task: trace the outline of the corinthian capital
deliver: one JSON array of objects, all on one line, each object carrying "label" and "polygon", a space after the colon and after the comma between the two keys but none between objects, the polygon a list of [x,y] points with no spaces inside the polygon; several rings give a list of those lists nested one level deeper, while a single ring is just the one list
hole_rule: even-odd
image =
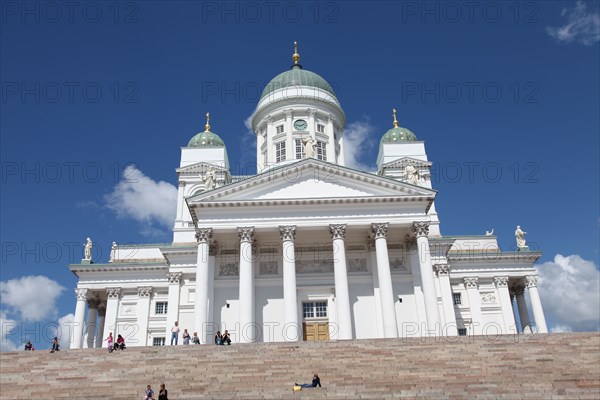
[{"label": "corinthian capital", "polygon": [[183,274],[179,272],[175,273],[169,273],[167,274],[168,280],[170,284],[178,284],[180,283],[180,279],[182,275]]},{"label": "corinthian capital", "polygon": [[110,298],[119,298],[121,291],[121,289],[119,288],[108,288],[106,289],[107,293],[107,297]]},{"label": "corinthian capital", "polygon": [[468,288],[477,288],[478,286],[478,277],[465,277],[464,279],[464,283],[467,289]]},{"label": "corinthian capital", "polygon": [[87,299],[87,295],[88,289],[80,288],[76,288],[75,290],[76,300],[79,301],[86,301]]},{"label": "corinthian capital", "polygon": [[254,236],[254,227],[241,227],[239,228],[238,229],[238,235],[240,239],[240,242],[248,242],[252,243]]},{"label": "corinthian capital", "polygon": [[346,224],[331,224],[330,227],[330,234],[332,239],[345,239],[346,228]]},{"label": "corinthian capital", "polygon": [[139,287],[138,290],[138,296],[141,297],[150,297],[152,292],[152,287]]},{"label": "corinthian capital", "polygon": [[533,275],[531,276],[526,276],[525,279],[525,283],[528,289],[529,288],[537,286],[538,280],[538,276],[533,276]]},{"label": "corinthian capital", "polygon": [[501,276],[497,277],[494,277],[494,280],[497,287],[508,287],[508,282],[509,278],[505,276]]},{"label": "corinthian capital", "polygon": [[388,233],[388,229],[389,223],[372,223],[371,226],[371,236],[375,239],[387,238]]},{"label": "corinthian capital", "polygon": [[448,275],[449,271],[449,267],[448,264],[436,264],[435,263],[434,268],[438,275]]},{"label": "corinthian capital", "polygon": [[198,243],[209,243],[213,236],[213,229],[211,228],[198,228],[197,227],[195,236]]},{"label": "corinthian capital", "polygon": [[280,234],[283,242],[284,241],[293,241],[295,240],[296,226],[280,226]]},{"label": "corinthian capital", "polygon": [[428,222],[413,222],[412,226],[411,227],[412,232],[418,237],[423,236],[428,236],[429,232],[429,227],[430,223]]}]

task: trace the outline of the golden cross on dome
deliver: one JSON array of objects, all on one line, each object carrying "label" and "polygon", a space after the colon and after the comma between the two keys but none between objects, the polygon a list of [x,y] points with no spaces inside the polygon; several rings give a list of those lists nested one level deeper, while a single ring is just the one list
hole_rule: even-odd
[{"label": "golden cross on dome", "polygon": [[398,126],[398,122],[396,118],[396,113],[397,111],[394,107],[393,110],[393,115],[394,119],[393,124],[394,122],[394,128],[397,128]]},{"label": "golden cross on dome", "polygon": [[206,114],[206,120],[205,131],[209,131],[210,129],[210,123],[209,125],[210,119],[210,114],[208,111]]},{"label": "golden cross on dome", "polygon": [[294,53],[292,57],[294,64],[298,64],[299,60],[300,60],[300,56],[298,52],[298,44],[295,40],[294,43]]}]

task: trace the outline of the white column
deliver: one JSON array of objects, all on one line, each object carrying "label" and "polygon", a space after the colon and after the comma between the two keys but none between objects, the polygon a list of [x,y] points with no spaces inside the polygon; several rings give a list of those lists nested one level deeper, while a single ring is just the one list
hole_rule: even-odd
[{"label": "white column", "polygon": [[252,250],[252,246],[254,235],[254,227],[242,227],[237,229],[240,242],[239,279],[239,299],[240,321],[240,331],[238,335],[239,342],[244,343],[250,343],[256,341],[256,330],[254,310],[255,297],[254,290],[254,262]]},{"label": "white column", "polygon": [[526,303],[524,295],[524,287],[516,287],[515,291],[517,306],[519,313],[520,320],[521,324],[521,333],[531,333],[530,321],[529,314]]},{"label": "white column", "polygon": [[438,335],[440,326],[440,318],[432,266],[428,237],[429,229],[429,222],[413,222],[411,229],[416,236],[420,270],[421,274],[422,287],[424,295],[427,321],[427,335]]},{"label": "white column", "polygon": [[181,227],[182,225],[183,220],[184,200],[184,193],[186,182],[184,181],[179,181],[178,186],[177,200],[176,221],[176,227]]},{"label": "white column", "polygon": [[[171,329],[179,318],[180,287],[180,280],[183,273],[177,272],[167,273],[169,283],[168,290],[167,317],[166,325],[165,342],[166,345],[171,343]],[[178,341],[178,345],[183,342]]]},{"label": "white column", "polygon": [[85,348],[94,348],[96,328],[96,321],[98,313],[98,307],[100,303],[99,297],[92,296],[87,300],[88,310],[86,322],[85,337],[86,339],[84,345]]},{"label": "white column", "polygon": [[293,138],[293,110],[291,109],[284,110],[285,117],[284,128],[286,135],[286,160],[296,159],[295,148],[295,142]]},{"label": "white column", "polygon": [[542,306],[537,287],[538,277],[536,276],[526,276],[526,280],[525,280],[529,293],[533,315],[535,323],[537,327],[537,333],[548,333],[548,331],[543,309]]},{"label": "white column", "polygon": [[351,311],[349,295],[349,291],[345,250],[345,240],[346,224],[337,224],[335,225],[330,225],[330,232],[333,242],[333,258],[334,266],[335,292],[335,300],[337,311],[338,332],[337,339],[352,339],[352,328]]},{"label": "white column", "polygon": [[439,282],[442,301],[442,306],[444,315],[445,325],[442,329],[442,334],[445,336],[457,336],[457,330],[456,317],[454,309],[451,286],[449,276],[449,268],[448,264],[436,264],[435,266]]},{"label": "white column", "polygon": [[150,308],[152,289],[151,287],[138,287],[138,303],[136,308],[137,320],[136,335],[132,343],[134,346],[147,346],[148,332],[148,327]]},{"label": "white column", "polygon": [[215,259],[218,249],[217,243],[212,243],[209,247],[209,263],[208,286],[208,320],[209,324],[214,324],[214,310],[215,306],[214,299],[214,289]]},{"label": "white column", "polygon": [[75,288],[76,300],[76,305],[74,319],[74,331],[70,346],[71,349],[78,349],[82,347],[83,332],[85,323],[84,318],[85,318],[86,298],[88,289]]},{"label": "white column", "polygon": [[283,335],[285,341],[299,341],[300,328],[298,314],[295,256],[295,226],[280,226],[280,233],[282,241],[283,265],[283,283],[284,305],[284,320]]},{"label": "white column", "polygon": [[516,333],[517,331],[516,326],[511,299],[508,287],[508,282],[509,278],[506,276],[501,276],[497,277],[494,277],[494,279],[497,289],[503,317],[504,323],[503,333],[506,334]]},{"label": "white column", "polygon": [[96,332],[95,343],[94,347],[97,348],[101,348],[103,339],[105,320],[106,308],[106,304],[104,303],[98,307],[98,318]]},{"label": "white column", "polygon": [[213,236],[213,232],[212,228],[199,228],[196,233],[196,237],[198,245],[196,271],[195,298],[195,312],[194,329],[198,334],[201,343],[204,344],[208,343],[207,334],[208,314],[208,298],[209,276],[209,252],[210,242]]},{"label": "white column", "polygon": [[103,337],[103,341],[107,338],[110,332],[112,332],[115,339],[116,337],[116,322],[118,310],[119,300],[121,289],[119,288],[107,288],[107,300],[105,320],[104,330]]},{"label": "white column", "polygon": [[371,235],[375,241],[377,264],[377,270],[383,320],[383,333],[385,338],[398,338],[398,328],[395,309],[395,302],[389,260],[388,250],[387,245],[388,223],[373,223],[371,226]]},{"label": "white column", "polygon": [[472,327],[472,334],[476,335],[480,335],[482,331],[482,322],[481,303],[481,299],[478,287],[478,277],[465,277],[464,282],[469,302],[469,306],[471,315]]},{"label": "white column", "polygon": [[371,266],[372,278],[374,293],[374,301],[376,321],[376,329],[374,335],[375,338],[383,338],[383,317],[381,303],[381,298],[379,284],[379,279],[377,271],[377,257],[375,249],[375,243],[373,239],[369,238],[367,242],[369,261]]}]

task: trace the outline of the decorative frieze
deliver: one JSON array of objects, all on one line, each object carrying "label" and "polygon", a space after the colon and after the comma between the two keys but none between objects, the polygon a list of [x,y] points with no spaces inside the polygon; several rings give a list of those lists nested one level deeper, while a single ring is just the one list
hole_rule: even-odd
[{"label": "decorative frieze", "polygon": [[282,241],[293,241],[295,240],[296,226],[280,226],[279,228]]},{"label": "decorative frieze", "polygon": [[418,237],[424,236],[428,236],[429,232],[429,227],[430,223],[428,222],[413,222],[411,226],[411,229],[414,235]]},{"label": "decorative frieze", "polygon": [[488,293],[481,293],[480,295],[481,303],[484,304],[489,304],[496,303],[497,301],[497,299],[495,293],[491,292],[486,292]]},{"label": "decorative frieze", "polygon": [[278,272],[278,266],[277,262],[273,261],[263,261],[259,263],[259,270],[261,275],[276,275]]},{"label": "decorative frieze", "polygon": [[180,279],[182,275],[182,273],[178,273],[174,272],[172,273],[168,273],[167,275],[169,284],[178,284],[180,283]]},{"label": "decorative frieze", "polygon": [[390,265],[390,269],[393,271],[406,270],[406,268],[405,261],[403,257],[392,257],[389,259]]},{"label": "decorative frieze", "polygon": [[388,229],[389,223],[374,223],[372,224],[371,225],[371,235],[375,240],[378,239],[382,239],[380,238],[386,239],[388,234]]},{"label": "decorative frieze", "polygon": [[241,227],[237,229],[240,242],[248,242],[252,243],[252,242],[254,238],[254,227]]},{"label": "decorative frieze", "polygon": [[209,243],[213,236],[213,229],[211,228],[198,228],[197,230],[196,228],[196,232],[195,236],[198,243]]},{"label": "decorative frieze", "polygon": [[332,224],[328,227],[330,227],[330,234],[332,239],[345,239],[346,229],[346,224]]},{"label": "decorative frieze", "polygon": [[367,263],[365,258],[353,258],[347,260],[348,272],[367,272]]},{"label": "decorative frieze", "polygon": [[465,277],[464,279],[464,283],[466,288],[477,288],[478,286],[478,277]]},{"label": "decorative frieze", "polygon": [[239,264],[234,262],[230,262],[232,263],[224,263],[220,264],[219,269],[219,276],[237,276],[239,273]]},{"label": "decorative frieze", "polygon": [[330,258],[329,260],[296,260],[296,272],[300,274],[307,273],[332,273],[334,270],[333,262]]}]

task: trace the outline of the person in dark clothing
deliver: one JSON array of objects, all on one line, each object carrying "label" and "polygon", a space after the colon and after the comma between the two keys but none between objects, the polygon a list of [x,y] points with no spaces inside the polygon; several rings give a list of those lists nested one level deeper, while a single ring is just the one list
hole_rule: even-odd
[{"label": "person in dark clothing", "polygon": [[160,385],[159,395],[158,396],[158,400],[168,400],[168,393],[166,389],[166,388],[164,383]]},{"label": "person in dark clothing", "polygon": [[60,344],[57,337],[55,337],[52,343],[51,351],[49,352],[54,353],[56,351],[60,351]]},{"label": "person in dark clothing", "polygon": [[225,330],[222,336],[221,341],[223,345],[228,344],[226,345],[231,345],[231,341],[230,336],[228,332],[228,330]]},{"label": "person in dark clothing", "polygon": [[222,336],[220,331],[217,331],[216,335],[214,340],[216,345],[221,345],[223,344],[222,340]]},{"label": "person in dark clothing", "polygon": [[315,373],[313,376],[312,383],[309,384],[307,383],[300,385],[296,383],[294,384],[297,386],[299,386],[303,388],[308,388],[321,387],[321,383],[318,374]]},{"label": "person in dark clothing", "polygon": [[121,350],[121,351],[125,349],[125,341],[123,337],[119,334],[116,342],[114,346],[114,349],[117,350],[117,349]]}]

